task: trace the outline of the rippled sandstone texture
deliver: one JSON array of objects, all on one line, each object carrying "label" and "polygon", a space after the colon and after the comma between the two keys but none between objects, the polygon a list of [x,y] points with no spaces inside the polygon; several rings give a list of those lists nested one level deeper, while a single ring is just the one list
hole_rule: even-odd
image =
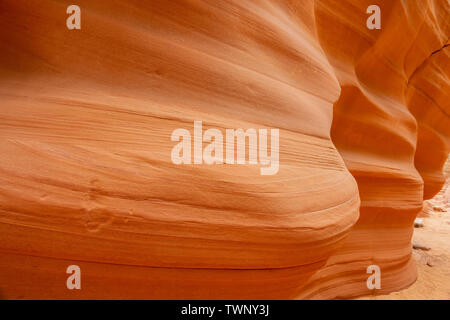
[{"label": "rippled sandstone texture", "polygon": [[[449,150],[449,32],[450,10],[448,1],[376,1],[382,12],[382,30],[366,29],[366,8],[374,1],[237,1],[77,1],[82,13],[82,30],[68,30],[65,25],[67,1],[38,1],[5,0],[0,2],[0,109],[0,297],[5,298],[262,298],[289,299],[316,298],[346,298],[373,293],[366,288],[366,267],[374,263],[381,267],[383,288],[376,293],[386,293],[409,286],[416,278],[410,244],[413,220],[421,208],[423,199],[432,197],[443,185],[442,167]],[[261,176],[255,165],[173,165],[170,158],[172,131],[177,128],[192,129],[193,120],[202,120],[205,128],[280,128],[280,170],[276,176]],[[82,267],[82,290],[66,290],[66,267],[72,263]]]}]

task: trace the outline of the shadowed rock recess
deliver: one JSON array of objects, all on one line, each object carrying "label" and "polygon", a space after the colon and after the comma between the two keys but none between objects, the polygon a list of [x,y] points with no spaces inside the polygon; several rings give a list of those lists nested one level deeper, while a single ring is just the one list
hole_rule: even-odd
[{"label": "shadowed rock recess", "polygon": [[[442,169],[450,148],[450,6],[448,0],[321,0],[283,1],[119,0],[75,1],[81,9],[81,30],[66,29],[66,9],[73,1],[2,0],[0,6],[0,298],[175,298],[332,299],[393,292],[413,284],[417,271],[410,254],[414,219],[421,209],[423,200],[432,198],[444,184]],[[280,132],[280,166],[277,175],[261,176],[259,165],[173,165],[171,133],[179,127],[191,130],[194,120],[203,120],[203,128],[278,128]],[[66,289],[66,267],[73,264],[81,266],[82,290]],[[372,4],[380,5],[382,30],[368,30],[366,8]],[[381,290],[368,290],[366,267],[375,264],[381,268]]]}]

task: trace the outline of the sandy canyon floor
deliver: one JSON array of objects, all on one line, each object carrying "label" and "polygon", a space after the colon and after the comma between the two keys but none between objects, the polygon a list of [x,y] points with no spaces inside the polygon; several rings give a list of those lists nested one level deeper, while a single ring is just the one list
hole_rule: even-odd
[{"label": "sandy canyon floor", "polygon": [[450,250],[449,246],[450,240],[450,212],[437,212],[430,213],[429,217],[422,218],[424,222],[424,228],[415,228],[413,239],[413,243],[420,243],[432,248],[428,251],[418,250],[414,249],[413,253],[418,269],[418,279],[413,285],[404,290],[385,295],[361,298],[363,299],[386,300],[411,300],[422,299],[431,300],[442,299],[446,300],[450,299]]}]

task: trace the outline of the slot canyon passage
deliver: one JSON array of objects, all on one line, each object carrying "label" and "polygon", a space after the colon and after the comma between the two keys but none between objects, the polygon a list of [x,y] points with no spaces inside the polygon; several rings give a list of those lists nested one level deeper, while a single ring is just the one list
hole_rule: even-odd
[{"label": "slot canyon passage", "polygon": [[[443,167],[450,150],[450,3],[446,0],[285,0],[281,1],[131,0],[75,1],[81,9],[81,30],[68,30],[66,25],[68,1],[0,0],[0,297],[5,299],[52,298],[83,299],[99,298],[198,299],[337,299],[389,293],[410,287],[418,277],[411,244],[414,221],[424,202],[439,192],[444,184]],[[177,165],[171,162],[171,133],[178,128],[191,129],[194,121],[201,120],[204,128],[279,128],[279,170],[276,175],[260,175],[259,165]],[[82,270],[82,290],[66,289],[66,267],[77,264]],[[381,30],[368,30],[366,7],[374,4],[381,8]],[[377,264],[381,271],[381,290],[368,290],[366,267]]]}]

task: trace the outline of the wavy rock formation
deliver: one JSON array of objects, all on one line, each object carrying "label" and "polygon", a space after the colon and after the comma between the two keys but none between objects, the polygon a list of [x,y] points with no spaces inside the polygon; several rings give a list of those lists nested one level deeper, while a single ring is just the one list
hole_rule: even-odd
[{"label": "wavy rock formation", "polygon": [[[328,261],[327,268],[317,274],[312,284],[311,297],[347,297],[352,294],[369,293],[363,280],[364,276],[356,277],[364,265],[378,264],[382,271],[382,289],[375,292],[389,292],[405,287],[415,280],[415,267],[411,260],[411,249],[412,223],[422,207],[422,201],[431,197],[440,190],[445,180],[441,171],[449,152],[450,120],[448,116],[450,106],[448,102],[450,69],[447,45],[450,32],[449,6],[447,1],[386,1],[378,3],[383,15],[383,27],[379,32],[366,29],[362,16],[356,14],[364,11],[371,2],[365,1],[348,1],[343,5],[341,1],[316,1],[316,19],[318,34],[325,52],[334,68],[342,89],[340,97],[334,106],[334,118],[331,132],[333,141],[358,184],[361,200],[360,217],[341,249]],[[316,286],[324,286],[330,289],[317,294]],[[340,278],[335,276],[339,271],[346,275]],[[336,286],[340,287],[343,293],[336,293]]]},{"label": "wavy rock formation", "polygon": [[443,213],[450,212],[450,156],[446,162],[444,166],[444,173],[446,181],[443,187],[432,199],[424,201],[423,207],[421,213],[418,215],[421,217],[429,217],[436,213]]},{"label": "wavy rock formation", "polygon": [[[68,1],[44,1],[5,0],[0,3],[0,98],[1,102],[0,129],[0,298],[245,298],[260,299],[345,298],[373,293],[366,286],[368,265],[379,264],[382,274],[382,294],[410,285],[416,278],[410,243],[413,221],[424,201],[439,191],[444,181],[441,171],[450,147],[449,62],[450,7],[447,1],[377,1],[382,10],[382,30],[366,29],[368,1],[355,0],[255,1],[113,1],[77,1],[82,13],[82,30],[68,30],[65,24]],[[280,132],[280,166],[277,175],[261,176],[258,165],[173,165],[170,156],[174,144],[169,137],[176,128],[192,130],[194,120],[202,120],[204,128],[278,128]],[[67,290],[65,269],[74,263],[82,269],[82,290]]]}]

